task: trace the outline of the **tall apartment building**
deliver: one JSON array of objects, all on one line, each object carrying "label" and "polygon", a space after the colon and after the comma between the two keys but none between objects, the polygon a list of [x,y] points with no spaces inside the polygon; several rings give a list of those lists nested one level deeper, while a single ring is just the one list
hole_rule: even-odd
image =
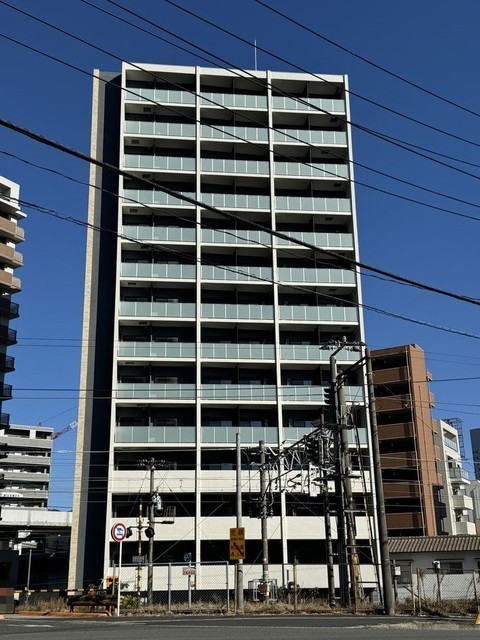
[{"label": "tall apartment building", "polygon": [[21,212],[19,205],[19,185],[0,176],[0,427],[8,427],[9,421],[9,414],[1,412],[2,403],[12,397],[12,390],[11,385],[5,383],[5,374],[14,370],[14,358],[7,355],[7,347],[16,343],[16,331],[9,327],[10,320],[18,317],[18,304],[11,301],[11,296],[21,290],[21,280],[13,275],[15,269],[23,265],[23,255],[16,250],[16,245],[24,240],[24,230],[16,223],[26,215]]},{"label": "tall apartment building", "polygon": [[439,470],[443,478],[443,486],[440,492],[440,497],[444,510],[444,515],[442,523],[442,530],[438,533],[446,533],[450,535],[476,534],[476,526],[474,520],[474,510],[473,499],[470,493],[470,482],[468,472],[463,465],[462,449],[463,437],[461,421],[453,419],[451,420],[439,420],[437,441],[440,451],[440,459]]},{"label": "tall apartment building", "polygon": [[442,520],[444,513],[439,493],[444,479],[439,473],[440,451],[436,441],[438,425],[431,415],[431,409],[434,405],[434,398],[427,383],[432,379],[426,368],[424,351],[414,344],[372,351],[372,364],[382,471],[388,536],[433,536],[442,531]]},{"label": "tall apartment building", "polygon": [[473,459],[475,479],[480,481],[480,428],[470,429],[470,436],[471,444]]},{"label": "tall apartment building", "polygon": [[[149,503],[148,477],[138,460],[152,456],[171,465],[155,473],[155,486],[166,507],[176,507],[175,524],[155,526],[154,558],[157,562],[180,561],[189,553],[194,561],[228,560],[229,528],[235,526],[235,436],[239,431],[243,450],[254,448],[260,440],[276,450],[308,433],[321,412],[330,375],[328,343],[345,335],[349,341],[363,340],[359,275],[335,257],[326,257],[294,242],[295,238],[355,259],[358,250],[352,174],[347,77],[271,72],[237,72],[202,68],[125,64],[121,74],[95,72],[91,154],[132,174],[126,178],[93,167],[90,181],[105,191],[90,191],[89,222],[122,235],[88,231],[81,387],[90,391],[80,406],[70,573],[70,587],[107,575],[115,548],[109,534],[115,521],[136,526],[140,498]],[[324,531],[321,497],[301,494],[297,482],[272,497],[269,542],[271,577],[285,579],[284,566],[294,561],[324,566],[315,579],[326,581]],[[260,525],[251,506],[260,493],[258,474],[245,457],[242,474],[248,565],[255,562],[261,547]],[[358,373],[351,373],[346,388],[348,405],[356,404],[362,447],[368,447],[363,381]],[[222,211],[234,212],[235,218],[226,218],[216,211],[160,191],[166,187]],[[337,355],[340,371],[355,362],[361,354],[345,349]],[[138,543],[132,538],[124,543],[124,563],[138,553]],[[368,539],[366,517],[356,519],[358,539]],[[352,481],[358,501],[366,491],[359,480]],[[287,238],[272,238],[269,229],[281,231]],[[250,221],[266,227],[267,231],[254,229]]]}]

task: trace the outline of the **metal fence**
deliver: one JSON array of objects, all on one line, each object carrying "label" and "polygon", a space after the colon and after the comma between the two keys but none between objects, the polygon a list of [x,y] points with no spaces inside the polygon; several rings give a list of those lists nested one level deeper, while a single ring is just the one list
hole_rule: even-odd
[{"label": "metal fence", "polygon": [[405,580],[399,584],[395,581],[395,588],[396,600],[399,606],[411,609],[413,613],[421,615],[439,611],[465,613],[474,613],[479,611],[480,581],[479,571],[468,571],[461,573],[453,573],[446,571],[427,568],[411,572],[409,581]]},{"label": "metal fence", "polygon": [[155,564],[150,567],[146,565],[122,565],[120,573],[121,610],[132,609],[140,610],[150,609],[168,612],[183,612],[205,610],[216,612],[228,612],[229,600],[229,593],[233,586],[230,582],[228,562],[217,563],[199,563],[193,564],[177,563]]}]

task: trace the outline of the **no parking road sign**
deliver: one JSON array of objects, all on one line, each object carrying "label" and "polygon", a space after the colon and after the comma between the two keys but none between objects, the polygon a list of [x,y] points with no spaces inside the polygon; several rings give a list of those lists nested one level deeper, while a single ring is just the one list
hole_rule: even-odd
[{"label": "no parking road sign", "polygon": [[122,523],[115,523],[111,530],[111,535],[114,541],[119,542],[121,542],[126,538],[127,534],[127,530],[126,526]]}]

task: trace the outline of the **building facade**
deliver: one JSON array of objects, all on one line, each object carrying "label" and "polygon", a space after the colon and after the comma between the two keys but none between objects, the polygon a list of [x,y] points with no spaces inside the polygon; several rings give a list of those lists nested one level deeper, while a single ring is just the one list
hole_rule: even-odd
[{"label": "building facade", "polygon": [[24,230],[18,226],[18,221],[25,217],[19,207],[19,185],[0,176],[0,427],[8,427],[9,421],[9,415],[1,411],[2,402],[12,398],[12,390],[11,385],[5,383],[5,374],[14,370],[14,358],[7,355],[7,347],[16,343],[16,331],[9,327],[10,320],[18,317],[18,304],[12,301],[11,296],[21,290],[21,280],[14,275],[14,270],[23,265],[23,255],[16,250],[17,245],[24,240]]},{"label": "building facade", "polygon": [[431,409],[434,405],[434,398],[427,383],[432,379],[426,368],[424,351],[416,344],[371,351],[383,482],[388,536],[436,536],[442,529],[442,520],[444,513],[440,498],[440,489],[443,485],[443,477],[439,474],[440,450],[435,441],[438,427],[437,422],[432,418]]},{"label": "building facade", "polygon": [[444,516],[442,520],[442,530],[438,533],[446,533],[450,535],[476,534],[473,499],[470,494],[470,486],[469,473],[464,467],[464,459],[462,455],[463,445],[463,435],[461,429],[461,422],[457,420],[438,420],[437,443],[440,450],[440,458],[439,470],[443,478],[443,486],[440,492],[440,498],[444,508]]},{"label": "building facade", "polygon": [[[99,579],[110,571],[116,549],[109,532],[116,521],[137,528],[140,508],[150,502],[148,473],[138,465],[142,458],[155,458],[163,468],[154,473],[154,490],[163,502],[155,528],[154,557],[156,562],[228,560],[229,528],[235,526],[235,438],[240,432],[243,460],[241,477],[247,545],[246,565],[257,564],[262,542],[256,506],[260,491],[258,471],[249,452],[262,440],[275,452],[311,431],[324,406],[324,391],[330,380],[329,345],[345,335],[348,342],[363,341],[359,274],[340,258],[358,256],[346,77],[269,72],[239,72],[200,68],[125,64],[121,74],[95,72],[91,154],[129,173],[120,177],[98,167],[92,169],[91,182],[105,191],[91,189],[88,221],[113,233],[88,232],[81,387],[93,391],[80,407],[69,586]],[[323,567],[317,574],[326,585],[324,529],[321,497],[303,494],[297,480],[285,491],[272,490],[269,525],[269,558],[272,577],[285,582],[285,567],[294,560]],[[367,469],[369,460],[363,377],[352,371],[346,382],[347,405],[354,408]],[[358,360],[362,354],[344,348],[337,357],[340,372]],[[124,563],[139,553],[136,536],[124,543]],[[359,500],[371,489],[367,470],[366,484],[354,479],[354,496]],[[359,541],[370,537],[365,515],[356,522]],[[321,255],[296,240],[333,251],[339,256]],[[282,239],[271,236],[269,229],[285,234]]]},{"label": "building facade", "polygon": [[474,467],[475,480],[480,480],[480,428],[470,429],[470,436]]}]

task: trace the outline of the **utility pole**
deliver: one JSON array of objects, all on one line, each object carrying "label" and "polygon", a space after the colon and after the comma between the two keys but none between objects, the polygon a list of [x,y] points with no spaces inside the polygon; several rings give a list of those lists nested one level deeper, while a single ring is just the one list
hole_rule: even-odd
[{"label": "utility pole", "polygon": [[[269,575],[268,550],[268,541],[267,518],[268,514],[267,509],[267,477],[265,465],[266,461],[265,443],[263,440],[259,442],[260,456],[260,510],[261,526],[262,548],[262,580],[265,585],[268,585]],[[266,586],[267,592],[265,595],[265,599],[267,599],[268,590],[268,586]]]},{"label": "utility pole", "polygon": [[392,583],[391,572],[391,567],[388,544],[388,537],[381,467],[380,453],[376,415],[376,409],[371,358],[369,349],[365,350],[368,389],[372,447],[373,467],[379,536],[382,581],[383,585],[384,601],[384,606],[385,614],[391,616],[395,615],[395,601]]},{"label": "utility pole", "polygon": [[[332,609],[335,605],[335,591],[334,568],[334,562],[332,538],[330,499],[329,494],[328,479],[326,465],[324,463],[323,476],[324,474],[323,487],[323,498],[324,514],[325,532],[327,556],[327,571],[328,597],[329,605]],[[321,441],[322,461],[325,463],[328,458],[328,448],[330,445],[330,440],[324,435]]]},{"label": "utility pole", "polygon": [[[137,525],[137,553],[140,558],[142,555],[142,541],[141,534],[143,526],[143,505],[140,497],[139,504],[139,511]],[[142,565],[138,564],[136,571],[137,575],[137,607],[140,607],[141,592],[142,570]],[[118,587],[120,590],[120,581]]]},{"label": "utility pole", "polygon": [[347,544],[346,535],[345,512],[344,484],[342,480],[344,475],[344,463],[341,444],[341,435],[337,432],[342,430],[340,426],[340,414],[342,410],[338,403],[337,384],[338,372],[337,368],[336,355],[344,346],[342,343],[333,353],[330,357],[330,393],[331,411],[336,427],[336,436],[334,440],[334,444],[336,461],[335,488],[337,507],[337,545],[340,594],[340,605],[347,608],[350,604],[348,571],[347,560]]},{"label": "utility pole", "polygon": [[[242,495],[241,472],[241,440],[240,433],[236,432],[236,437],[236,528],[242,528]],[[237,613],[244,613],[244,597],[243,574],[243,559],[239,559],[237,562],[237,578],[236,582],[237,588],[237,596],[236,609]]]}]

